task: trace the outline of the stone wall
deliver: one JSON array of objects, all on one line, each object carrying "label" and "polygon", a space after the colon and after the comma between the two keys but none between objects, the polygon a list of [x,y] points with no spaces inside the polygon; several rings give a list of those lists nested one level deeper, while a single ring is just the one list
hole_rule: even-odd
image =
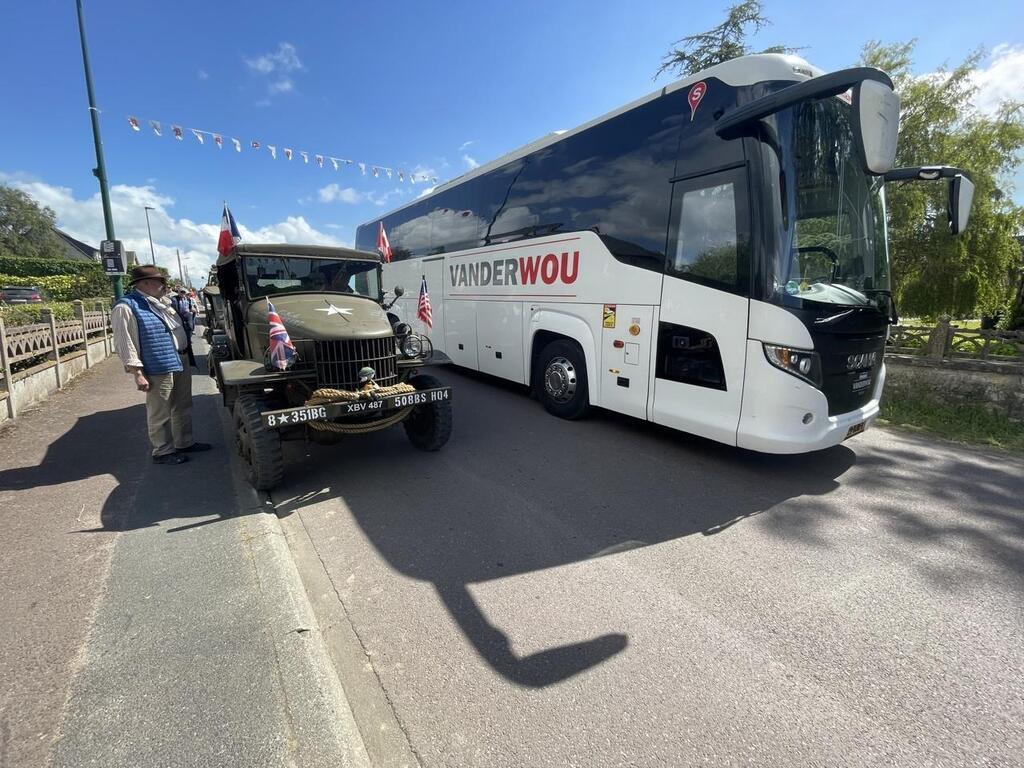
[{"label": "stone wall", "polygon": [[1024,421],[1024,365],[953,359],[937,360],[925,357],[888,354],[886,358],[887,371],[886,392],[896,392],[905,397],[921,397],[944,403],[980,404],[992,411],[1001,413],[1012,419]]}]

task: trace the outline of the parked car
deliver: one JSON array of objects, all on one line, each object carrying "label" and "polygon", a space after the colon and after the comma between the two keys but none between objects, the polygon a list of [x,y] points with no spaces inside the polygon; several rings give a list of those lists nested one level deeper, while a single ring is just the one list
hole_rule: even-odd
[{"label": "parked car", "polygon": [[0,303],[12,304],[41,303],[44,301],[44,293],[40,288],[33,286],[5,286],[0,291]]}]

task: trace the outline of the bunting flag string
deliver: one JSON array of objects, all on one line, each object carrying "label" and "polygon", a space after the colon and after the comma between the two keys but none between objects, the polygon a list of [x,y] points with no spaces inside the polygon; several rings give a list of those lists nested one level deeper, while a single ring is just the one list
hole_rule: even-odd
[{"label": "bunting flag string", "polygon": [[[380,178],[382,174],[388,179],[396,178],[401,182],[438,184],[438,179],[428,174],[385,166],[379,166],[314,152],[313,157],[318,168],[324,169],[325,161],[329,161],[334,171],[340,171],[343,166],[356,165],[361,175],[366,177],[368,167],[374,178]],[[205,145],[205,136],[210,136],[219,150],[223,148],[224,136],[220,133],[191,128],[184,128],[176,124],[171,124],[171,132],[175,140],[183,141],[186,129],[192,134],[200,145]],[[147,120],[148,124],[157,138],[163,136],[161,121]],[[141,123],[138,117],[128,116],[128,123],[132,132],[140,132]],[[264,146],[258,139],[251,139],[249,143],[251,150],[258,152]],[[243,150],[241,139],[230,137],[233,147],[238,154]],[[272,160],[277,160],[277,145],[265,144]],[[290,147],[282,148],[285,159],[291,162],[294,153]],[[304,164],[309,165],[310,153],[299,149],[298,153],[302,158]]]}]

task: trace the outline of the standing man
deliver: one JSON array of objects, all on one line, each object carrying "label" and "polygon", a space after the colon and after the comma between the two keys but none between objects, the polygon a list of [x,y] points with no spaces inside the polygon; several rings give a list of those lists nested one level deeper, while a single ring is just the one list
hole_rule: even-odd
[{"label": "standing man", "polygon": [[182,320],[175,309],[162,300],[167,291],[167,279],[155,265],[141,265],[131,270],[129,286],[133,289],[115,304],[111,318],[115,349],[139,391],[146,393],[147,422],[154,463],[178,465],[188,461],[187,453],[209,450],[212,445],[193,441],[191,416],[192,402],[190,362],[191,343]]},{"label": "standing man", "polygon": [[187,294],[185,288],[179,286],[176,297],[175,295],[171,300],[172,305],[179,316],[188,337],[191,337],[194,327],[194,317],[192,303],[190,298]]}]

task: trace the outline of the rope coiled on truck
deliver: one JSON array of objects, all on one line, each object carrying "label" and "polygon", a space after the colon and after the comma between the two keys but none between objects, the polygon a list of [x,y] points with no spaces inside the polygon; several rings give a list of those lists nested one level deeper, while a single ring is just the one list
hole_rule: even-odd
[{"label": "rope coiled on truck", "polygon": [[[306,402],[305,406],[315,406],[343,402],[372,401],[386,396],[415,393],[416,388],[407,383],[402,382],[390,386],[358,391],[341,390],[330,388],[320,388],[314,391]],[[401,422],[413,410],[411,405],[381,419],[371,422],[364,422],[349,424],[335,422],[317,421],[308,422],[307,426],[320,431],[350,434],[362,434],[385,428]]]}]

